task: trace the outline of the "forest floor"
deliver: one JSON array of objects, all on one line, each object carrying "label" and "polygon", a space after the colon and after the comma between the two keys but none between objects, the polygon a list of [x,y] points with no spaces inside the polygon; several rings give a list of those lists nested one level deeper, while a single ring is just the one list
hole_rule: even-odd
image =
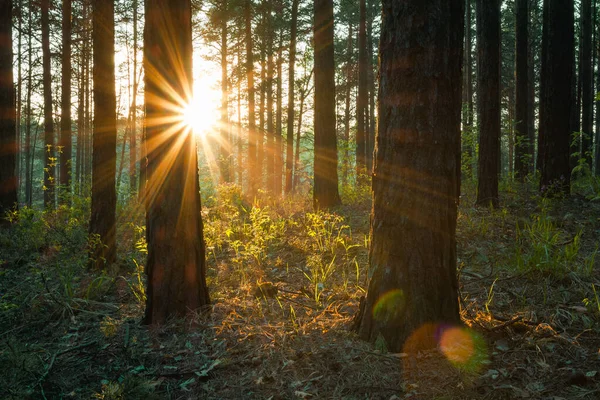
[{"label": "forest floor", "polygon": [[289,201],[249,208],[235,187],[221,187],[217,200],[207,199],[204,215],[212,312],[152,329],[140,324],[144,309],[143,267],[145,248],[141,209],[132,205],[119,208],[120,264],[105,272],[89,272],[86,267],[85,203],[48,213],[20,210],[19,220],[9,232],[0,233],[0,399],[90,399],[407,399],[600,399],[600,276],[597,253],[600,240],[600,203],[576,194],[569,199],[542,199],[530,187],[505,186],[501,196],[502,208],[494,210],[474,208],[473,189],[463,188],[457,231],[461,312],[465,327],[453,329],[454,348],[443,347],[414,355],[387,352],[385,342],[372,344],[361,341],[349,330],[366,287],[370,203],[367,189],[345,197],[347,204],[331,214],[311,212],[308,202]]}]

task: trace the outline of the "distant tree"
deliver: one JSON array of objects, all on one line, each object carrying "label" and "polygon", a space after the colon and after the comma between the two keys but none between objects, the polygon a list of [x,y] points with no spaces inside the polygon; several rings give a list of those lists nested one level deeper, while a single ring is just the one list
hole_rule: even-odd
[{"label": "distant tree", "polygon": [[499,201],[498,187],[500,160],[500,140],[501,122],[500,113],[501,109],[500,98],[500,0],[477,0],[476,5],[477,35],[478,63],[477,85],[478,91],[477,99],[479,135],[479,150],[477,204],[488,206],[498,207]]},{"label": "distant tree", "polygon": [[573,72],[574,42],[574,0],[544,0],[544,30],[542,48],[542,55],[540,99],[540,113],[538,147],[541,159],[540,171],[541,175],[540,187],[542,192],[558,194],[569,194],[570,188],[569,146],[571,129],[570,116],[572,100],[571,80]]},{"label": "distant tree", "polygon": [[43,63],[43,87],[44,109],[44,144],[45,148],[44,155],[44,208],[55,208],[55,194],[54,190],[55,182],[55,159],[54,126],[52,109],[51,68],[50,39],[49,14],[50,0],[41,0],[41,24]]},{"label": "distant tree", "polygon": [[341,203],[338,188],[338,174],[335,102],[335,81],[334,48],[333,44],[334,30],[333,0],[314,0],[314,79],[315,85],[314,108],[314,178],[313,205],[315,209],[327,209]]},{"label": "distant tree", "polygon": [[132,193],[139,191],[139,185],[137,181],[137,176],[136,163],[138,159],[137,150],[137,106],[138,84],[138,57],[138,0],[132,0],[133,16],[133,75],[132,92],[133,94],[131,108],[130,148],[129,149],[129,169],[130,191]]},{"label": "distant tree", "polygon": [[417,336],[412,342],[415,346],[433,347],[434,325],[460,324],[456,270],[456,227],[460,163],[461,73],[464,0],[384,0],[381,34],[378,114],[380,118],[376,140],[373,182],[373,205],[371,219],[370,280],[366,299],[356,327],[361,338],[372,341],[384,339],[388,350],[395,352],[417,350],[403,347],[408,339],[415,331]]},{"label": "distant tree", "polygon": [[146,269],[148,280],[146,311],[144,321],[148,324],[163,324],[169,317],[178,316],[182,317],[209,304],[209,295],[205,280],[206,268],[199,186],[197,151],[194,138],[190,129],[176,120],[182,118],[173,107],[163,107],[165,101],[177,104],[182,100],[189,101],[192,88],[192,20],[190,0],[145,0],[144,60],[145,78],[146,118],[148,173],[146,222],[147,230],[148,255]]},{"label": "distant tree", "polygon": [[15,88],[13,78],[13,54],[12,31],[12,0],[0,0],[0,227],[6,223],[6,213],[17,205],[17,195],[18,185],[16,165],[17,147],[16,112],[15,105]]},{"label": "distant tree", "polygon": [[295,97],[295,69],[297,32],[299,0],[292,0],[292,9],[290,27],[289,71],[288,74],[288,102],[287,121],[286,144],[286,172],[285,193],[288,194],[292,191],[293,177],[293,143],[294,139]]},{"label": "distant tree", "polygon": [[248,158],[247,163],[249,188],[248,193],[250,197],[255,197],[257,190],[257,185],[260,178],[257,175],[259,171],[257,156],[257,137],[256,126],[255,103],[254,70],[254,66],[252,28],[252,0],[246,0],[244,4],[245,33],[246,51],[246,69],[248,92]]},{"label": "distant tree", "polygon": [[228,55],[228,4],[227,0],[221,0],[219,12],[220,29],[221,49],[221,92],[220,141],[219,150],[220,148],[219,161],[222,182],[232,182],[230,166],[231,166],[231,144],[229,140],[229,133],[230,127],[228,113],[228,63],[227,59]]},{"label": "distant tree", "polygon": [[368,137],[368,133],[366,128],[368,115],[368,56],[366,26],[366,0],[360,0],[358,44],[358,86],[357,109],[356,157],[356,169],[357,176],[366,172]]},{"label": "distant tree", "polygon": [[516,5],[516,64],[515,68],[516,84],[516,127],[517,137],[515,149],[515,174],[516,178],[522,181],[531,170],[531,164],[533,160],[533,143],[530,142],[529,127],[529,113],[531,112],[529,108],[529,72],[528,63],[529,57],[528,53],[529,39],[529,0],[517,0]]},{"label": "distant tree", "polygon": [[592,39],[594,30],[592,0],[581,0],[581,7],[580,16],[581,20],[580,67],[581,74],[580,78],[581,86],[581,131],[582,135],[581,140],[581,157],[585,158],[588,166],[592,169],[593,151],[593,115],[594,93],[593,80]]},{"label": "distant tree", "polygon": [[114,0],[93,0],[92,5],[92,32],[94,103],[94,119],[92,145],[92,179],[91,210],[89,231],[92,236],[96,236],[101,243],[95,243],[90,254],[90,265],[99,268],[112,264],[116,261],[116,184],[115,180],[116,170],[116,140],[117,136],[114,56],[115,52],[114,39]]},{"label": "distant tree", "polygon": [[62,67],[61,112],[61,132],[59,140],[60,154],[60,184],[63,191],[70,192],[71,164],[72,159],[71,126],[71,48],[71,20],[72,16],[71,7],[71,0],[63,0],[62,8]]}]

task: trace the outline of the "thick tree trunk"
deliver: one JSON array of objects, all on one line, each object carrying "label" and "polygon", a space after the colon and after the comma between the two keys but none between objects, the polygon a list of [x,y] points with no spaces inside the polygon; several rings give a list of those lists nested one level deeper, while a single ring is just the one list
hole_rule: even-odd
[{"label": "thick tree trunk", "polygon": [[56,176],[55,171],[56,160],[55,155],[54,130],[52,107],[51,78],[51,64],[49,26],[49,0],[41,0],[41,18],[43,65],[44,119],[44,144],[45,148],[44,155],[44,208],[55,208],[55,194],[54,189]]},{"label": "thick tree trunk", "polygon": [[517,0],[516,7],[516,58],[515,62],[516,90],[516,103],[515,107],[516,115],[516,121],[515,125],[516,133],[515,160],[515,178],[522,181],[529,173],[533,155],[530,151],[529,116],[530,111],[529,94],[529,73],[528,62],[529,58],[528,51],[529,35],[528,31],[529,19],[529,0]]},{"label": "thick tree trunk", "polygon": [[358,86],[357,109],[356,157],[356,169],[357,179],[360,175],[365,173],[366,165],[366,161],[368,133],[366,130],[366,124],[368,101],[368,74],[367,70],[368,66],[367,41],[366,32],[366,0],[360,0],[360,12],[358,40]]},{"label": "thick tree trunk", "polygon": [[315,49],[314,60],[315,97],[314,104],[314,175],[313,208],[318,209],[328,209],[341,203],[338,188],[338,163],[336,129],[335,96],[335,86],[334,37],[334,27],[333,0],[314,0],[314,45]]},{"label": "thick tree trunk", "polygon": [[298,16],[299,0],[293,0],[292,7],[289,56],[288,87],[288,104],[287,119],[286,146],[286,174],[285,193],[288,194],[293,190],[293,171],[294,167],[293,156],[294,127],[295,111],[295,72],[297,29],[297,20]]},{"label": "thick tree trunk", "polygon": [[[17,15],[17,31],[18,36],[17,41],[17,72],[16,95],[16,124],[17,146],[17,151],[16,155],[17,161],[16,170],[17,180],[17,192],[19,195],[23,181],[22,174],[24,170],[22,167],[24,151],[23,152],[22,129],[22,59],[22,37],[23,33],[22,24],[22,0],[18,0],[16,5]],[[27,163],[27,159],[25,159],[25,163]]]},{"label": "thick tree trunk", "polygon": [[[164,324],[169,317],[177,316],[182,317],[209,304],[209,296],[205,279],[206,269],[198,174],[197,151],[194,136],[191,131],[172,122],[160,123],[146,122],[148,152],[147,227],[148,257],[146,267],[148,282],[145,324]],[[186,101],[192,88],[192,17],[190,0],[145,0],[144,69],[156,73],[145,75],[146,121],[174,120],[176,111],[162,106],[163,102],[171,100],[173,92]],[[173,133],[163,140],[166,131]],[[168,82],[171,87],[165,87],[164,82]]]},{"label": "thick tree trunk", "polygon": [[582,157],[584,157],[590,169],[592,168],[593,152],[593,108],[594,94],[593,79],[592,56],[593,16],[591,0],[581,0],[581,42],[580,46],[581,54],[581,75],[580,79],[581,83],[581,90],[582,122],[581,126],[582,136]]},{"label": "thick tree trunk", "polygon": [[0,0],[0,227],[6,224],[6,213],[17,206],[17,199],[18,183],[16,165],[16,160],[18,148],[16,124],[15,89],[13,78],[13,54],[12,31],[12,0]]},{"label": "thick tree trunk", "polygon": [[91,211],[89,233],[101,242],[92,247],[90,254],[90,267],[101,268],[116,262],[116,240],[115,236],[116,226],[116,186],[115,182],[116,166],[116,141],[117,137],[114,59],[114,4],[112,0],[94,0],[92,15],[93,34],[92,52],[93,50],[94,120],[92,146],[92,182]]},{"label": "thick tree trunk", "polygon": [[71,170],[72,157],[71,118],[71,0],[63,0],[62,19],[62,83],[61,110],[62,114],[61,119],[61,133],[59,141],[60,157],[60,180],[61,190],[70,193]]},{"label": "thick tree trunk", "polygon": [[498,186],[499,174],[501,120],[500,115],[501,108],[500,93],[500,0],[477,0],[476,5],[477,32],[478,66],[477,82],[478,86],[478,104],[479,148],[477,204],[497,208],[499,204]]},{"label": "thick tree trunk", "polygon": [[543,193],[554,193],[569,194],[570,188],[569,146],[570,138],[570,110],[572,98],[571,81],[573,70],[572,62],[574,54],[574,0],[544,0],[544,28],[546,32],[544,36],[540,96],[540,137],[543,138],[539,146],[542,155],[540,188]]},{"label": "thick tree trunk", "polygon": [[258,173],[259,171],[257,163],[257,139],[255,111],[254,65],[252,29],[252,0],[246,0],[244,12],[245,22],[246,61],[247,86],[248,94],[248,155],[247,159],[248,177],[248,195],[252,201],[257,192],[257,185],[259,180]]},{"label": "thick tree trunk", "polygon": [[384,0],[380,53],[379,120],[373,179],[373,209],[371,217],[370,280],[366,300],[358,324],[358,334],[368,341],[384,340],[389,351],[410,353],[437,345],[435,334],[443,334],[443,330],[460,324],[456,270],[456,229],[460,140],[462,43],[464,20],[464,1],[420,0],[401,1]]}]

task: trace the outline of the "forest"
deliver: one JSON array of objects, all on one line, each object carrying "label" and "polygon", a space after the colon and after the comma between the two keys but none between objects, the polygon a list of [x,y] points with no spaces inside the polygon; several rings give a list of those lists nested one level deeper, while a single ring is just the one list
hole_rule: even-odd
[{"label": "forest", "polygon": [[599,399],[600,390],[600,3],[593,0],[0,0],[0,399],[494,399]]}]

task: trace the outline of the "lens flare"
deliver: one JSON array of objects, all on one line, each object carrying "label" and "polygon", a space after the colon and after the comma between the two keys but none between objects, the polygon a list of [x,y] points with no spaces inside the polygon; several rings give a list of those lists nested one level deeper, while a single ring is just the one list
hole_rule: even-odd
[{"label": "lens flare", "polygon": [[376,321],[391,321],[400,318],[404,311],[405,305],[405,300],[403,291],[399,289],[396,289],[389,291],[381,296],[373,307],[373,316]]}]

